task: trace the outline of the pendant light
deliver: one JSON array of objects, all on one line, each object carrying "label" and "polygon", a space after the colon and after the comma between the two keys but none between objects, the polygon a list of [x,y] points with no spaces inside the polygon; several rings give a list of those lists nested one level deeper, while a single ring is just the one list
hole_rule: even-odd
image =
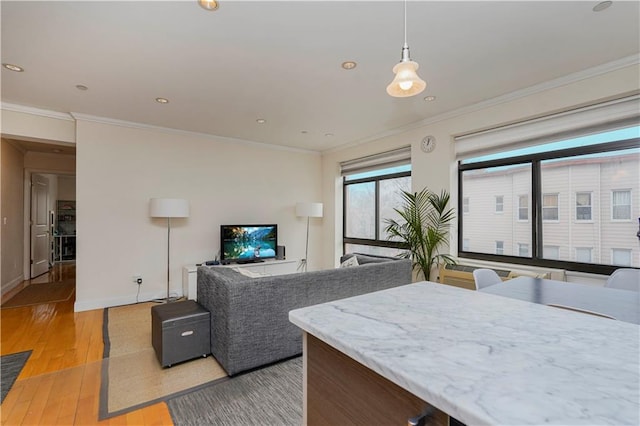
[{"label": "pendant light", "polygon": [[404,0],[404,43],[402,51],[401,61],[392,68],[395,75],[394,80],[387,86],[386,90],[389,95],[395,97],[408,97],[416,95],[422,92],[426,87],[426,83],[418,76],[416,71],[419,67],[418,63],[411,60],[409,52],[409,48],[407,42],[407,20],[406,15],[407,1]]}]

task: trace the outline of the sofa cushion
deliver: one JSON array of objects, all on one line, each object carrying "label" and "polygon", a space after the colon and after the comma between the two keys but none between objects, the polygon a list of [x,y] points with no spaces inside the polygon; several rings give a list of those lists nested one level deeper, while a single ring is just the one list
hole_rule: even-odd
[{"label": "sofa cushion", "polygon": [[359,259],[355,256],[350,256],[352,257],[349,257],[342,262],[341,261],[340,267],[348,267],[357,266],[359,265],[358,260]]}]

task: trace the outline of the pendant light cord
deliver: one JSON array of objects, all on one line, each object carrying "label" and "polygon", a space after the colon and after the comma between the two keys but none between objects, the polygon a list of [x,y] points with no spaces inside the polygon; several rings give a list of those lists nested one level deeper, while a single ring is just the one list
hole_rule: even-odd
[{"label": "pendant light cord", "polygon": [[407,46],[407,0],[404,0],[404,45]]}]

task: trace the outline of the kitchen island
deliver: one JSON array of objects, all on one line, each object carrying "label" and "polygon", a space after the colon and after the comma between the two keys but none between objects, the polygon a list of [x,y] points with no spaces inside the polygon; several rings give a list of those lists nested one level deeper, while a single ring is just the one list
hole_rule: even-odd
[{"label": "kitchen island", "polygon": [[[467,424],[535,425],[542,424],[640,424],[640,326],[618,321],[434,283],[423,282],[291,311],[290,320],[305,332],[305,423],[314,424],[339,419],[343,422],[357,423],[369,411],[381,406],[377,383],[371,396],[364,394],[349,402],[349,413],[344,412],[342,387],[358,382],[347,377],[354,368],[342,366],[342,358],[399,390],[390,397],[394,407],[405,396],[416,399],[410,403],[404,423],[429,405]],[[332,378],[322,381],[323,371]],[[363,378],[362,383],[372,383],[371,378]]]}]

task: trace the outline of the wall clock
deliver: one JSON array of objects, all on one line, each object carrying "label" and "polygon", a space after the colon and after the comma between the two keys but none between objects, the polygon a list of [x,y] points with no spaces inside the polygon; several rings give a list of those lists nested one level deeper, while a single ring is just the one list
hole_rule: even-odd
[{"label": "wall clock", "polygon": [[435,149],[436,145],[436,141],[435,137],[431,136],[427,136],[422,139],[421,144],[421,148],[424,152],[429,153],[433,151]]}]

